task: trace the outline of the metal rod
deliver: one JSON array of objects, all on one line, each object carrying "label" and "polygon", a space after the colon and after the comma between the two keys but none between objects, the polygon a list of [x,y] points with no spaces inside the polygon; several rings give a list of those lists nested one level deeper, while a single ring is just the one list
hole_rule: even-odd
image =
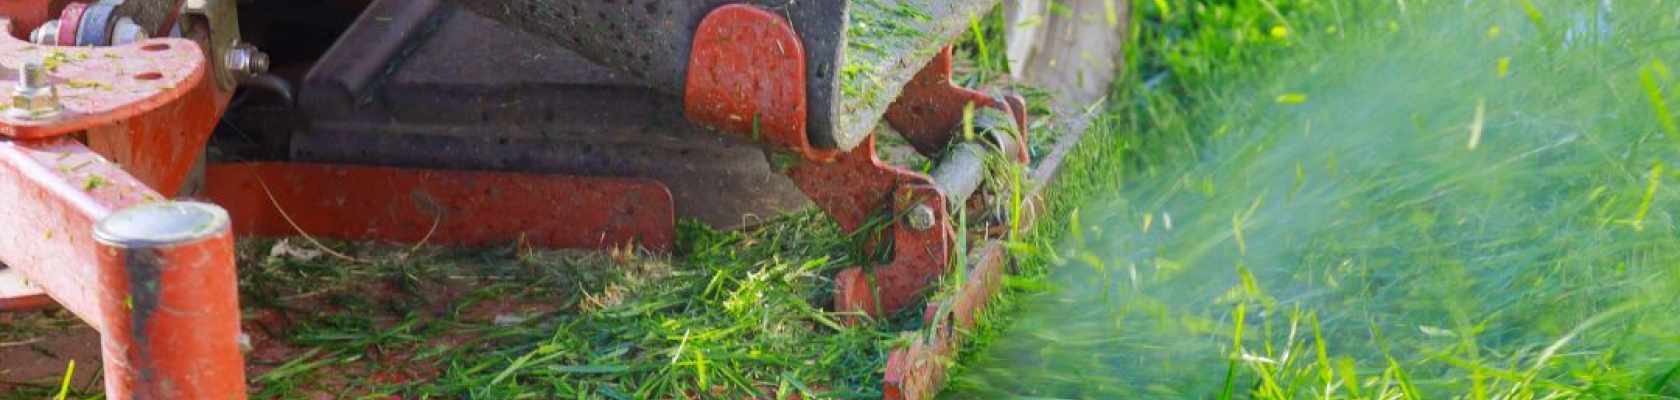
[{"label": "metal rod", "polygon": [[114,399],[245,398],[245,374],[238,339],[241,333],[233,242],[228,214],[216,205],[193,202],[153,202],[131,207],[105,217],[94,228],[93,236],[98,243],[99,284],[106,289],[97,296],[106,322],[102,335],[107,396]]},{"label": "metal rod", "polygon": [[1018,145],[1012,132],[1014,124],[1012,119],[1003,111],[987,107],[977,109],[973,121],[973,128],[976,133],[975,138],[952,145],[945,153],[941,161],[934,169],[931,174],[936,184],[952,205],[962,206],[986,178],[986,158],[992,153],[1015,154]]}]

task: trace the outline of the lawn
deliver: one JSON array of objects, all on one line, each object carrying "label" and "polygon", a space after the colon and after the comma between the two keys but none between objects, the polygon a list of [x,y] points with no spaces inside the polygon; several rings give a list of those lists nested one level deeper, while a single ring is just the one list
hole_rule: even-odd
[{"label": "lawn", "polygon": [[[1121,80],[1046,199],[1039,223],[1009,241],[1016,268],[960,358],[948,398],[1680,398],[1680,230],[1676,217],[1680,127],[1671,115],[1680,15],[1662,2],[1503,0],[1141,0],[1133,3],[1134,42]],[[858,236],[841,231],[817,211],[803,211],[727,232],[684,223],[672,256],[625,249],[602,253],[544,251],[515,243],[484,249],[327,242],[328,253],[299,238],[246,240],[240,244],[242,303],[256,350],[248,355],[254,398],[778,398],[878,398],[884,357],[920,325],[912,314],[846,327],[828,310],[833,272],[871,259],[857,249]],[[965,84],[995,84],[1001,63],[976,51],[1000,33],[994,24],[978,19],[961,50]],[[0,344],[69,330],[61,315],[14,317]],[[15,397],[38,398],[57,392],[56,383],[22,387]],[[1047,139],[1064,126],[1040,119],[1033,133]]]},{"label": "lawn", "polygon": [[1680,234],[1675,221],[1680,134],[1671,113],[1679,20],[1671,5],[1645,2],[1545,1],[1260,1],[1138,2],[1143,51],[1129,102],[1115,117],[1136,127],[1109,193],[1095,196],[1064,217],[1062,240],[1037,250],[1047,266],[1017,279],[1008,311],[980,334],[988,348],[967,352],[950,398],[1442,398],[1680,398]]}]

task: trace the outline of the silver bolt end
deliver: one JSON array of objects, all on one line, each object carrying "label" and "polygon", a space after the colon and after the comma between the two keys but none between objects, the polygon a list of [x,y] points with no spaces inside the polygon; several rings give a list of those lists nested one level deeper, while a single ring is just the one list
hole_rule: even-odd
[{"label": "silver bolt end", "polygon": [[248,77],[266,73],[269,67],[269,56],[248,43],[238,43],[225,54],[224,67],[238,76]]},{"label": "silver bolt end", "polygon": [[19,89],[41,89],[50,87],[47,69],[42,61],[37,60],[27,61],[20,69]]},{"label": "silver bolt end", "polygon": [[919,231],[923,231],[933,228],[936,217],[934,210],[929,206],[925,204],[919,204],[910,209],[906,215],[907,221],[910,227]]}]

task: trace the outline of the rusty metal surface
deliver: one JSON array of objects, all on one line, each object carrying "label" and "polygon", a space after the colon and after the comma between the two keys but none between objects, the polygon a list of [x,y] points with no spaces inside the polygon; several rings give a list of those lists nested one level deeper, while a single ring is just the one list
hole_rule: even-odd
[{"label": "rusty metal surface", "polygon": [[[309,76],[299,93],[299,105],[311,123],[296,133],[278,123],[241,127],[258,137],[290,137],[289,160],[415,168],[457,169],[657,179],[669,187],[676,201],[678,215],[726,228],[752,222],[751,214],[766,217],[806,207],[809,203],[788,178],[773,170],[762,149],[743,137],[710,133],[684,120],[681,99],[644,87],[627,75],[589,62],[577,54],[469,12],[450,11],[452,4],[414,13],[425,4],[382,0],[371,9]],[[387,60],[376,50],[392,43]],[[361,72],[377,73],[362,79]]]},{"label": "rusty metal surface", "polygon": [[355,240],[372,240],[459,245],[496,245],[520,242],[539,247],[592,248],[638,245],[655,250],[669,250],[675,237],[674,214],[670,193],[657,182],[645,180],[428,170],[293,163],[211,164],[207,174],[207,197],[227,208],[235,220],[237,233],[270,236],[310,235]]},{"label": "rusty metal surface", "polygon": [[[195,42],[179,39],[151,39],[124,46],[98,48],[38,46],[5,35],[0,42],[0,82],[16,82],[19,69],[26,61],[48,59],[51,79],[57,86],[58,97],[63,109],[55,118],[21,119],[14,115],[0,115],[0,136],[28,139],[50,137],[113,123],[136,116],[185,95],[203,79],[206,71],[204,57]],[[0,22],[0,30],[10,30],[4,22]]]},{"label": "rusty metal surface", "polygon": [[[907,84],[896,101],[887,109],[884,118],[897,131],[919,152],[928,157],[937,157],[962,130],[965,112],[968,107],[985,107],[1004,111],[1013,118],[1017,143],[1025,143],[1027,130],[1024,100],[1019,95],[993,96],[981,91],[960,87],[953,82],[953,56],[951,47],[946,47]],[[1014,151],[1022,162],[1028,161],[1028,150],[1024,146]]]},{"label": "rusty metal surface", "polygon": [[955,298],[927,304],[924,325],[931,335],[914,337],[911,346],[890,352],[883,379],[883,398],[891,400],[933,398],[940,389],[947,373],[946,361],[955,354],[961,344],[961,333],[974,330],[977,317],[987,301],[999,290],[1009,257],[1000,242],[988,242],[970,254],[970,259],[976,260],[965,274],[969,279],[963,282]]},{"label": "rusty metal surface", "polygon": [[[1000,240],[990,240],[977,244],[969,259],[973,261],[965,275],[968,279],[952,297],[930,301],[924,312],[925,325],[933,327],[933,335],[916,337],[908,347],[897,349],[890,353],[883,377],[883,398],[890,400],[929,399],[936,396],[947,378],[947,362],[955,357],[963,344],[962,330],[973,328],[977,318],[1001,287],[1002,279],[1009,266],[1010,256]],[[1048,155],[1042,158],[1030,174],[1026,212],[1022,217],[1022,228],[1030,227],[1045,210],[1046,197],[1059,178],[1066,159],[1079,145],[1081,139],[1092,124],[1096,114],[1084,112],[1085,105],[1058,108],[1059,114],[1051,116],[1064,132]],[[1068,100],[1056,99],[1057,104],[1073,104]],[[1089,101],[1100,101],[1100,97]]]},{"label": "rusty metal surface", "polygon": [[[877,316],[897,311],[914,301],[945,268],[949,261],[951,232],[944,198],[928,176],[884,163],[876,155],[873,137],[869,137],[856,149],[839,155],[831,161],[808,160],[790,169],[788,174],[801,189],[846,231],[863,229],[871,218],[886,212],[891,221],[886,228],[892,236],[892,260],[886,265],[854,267],[836,275],[835,307],[837,311]],[[935,214],[929,229],[914,229],[907,221],[908,210],[918,206],[930,207]],[[870,248],[882,243],[868,243]]]},{"label": "rusty metal surface", "polygon": [[961,131],[965,109],[969,107],[991,107],[1000,108],[1005,106],[988,94],[958,86],[952,82],[953,72],[952,47],[946,47],[905,85],[898,99],[893,102],[884,114],[884,119],[922,154],[931,157],[936,157]]},{"label": "rusty metal surface", "polygon": [[684,96],[685,116],[694,122],[725,132],[744,135],[786,150],[803,154],[806,159],[827,159],[837,153],[814,148],[806,132],[807,108],[805,54],[798,35],[786,19],[757,7],[736,4],[722,6],[711,12],[698,26],[690,59]]}]

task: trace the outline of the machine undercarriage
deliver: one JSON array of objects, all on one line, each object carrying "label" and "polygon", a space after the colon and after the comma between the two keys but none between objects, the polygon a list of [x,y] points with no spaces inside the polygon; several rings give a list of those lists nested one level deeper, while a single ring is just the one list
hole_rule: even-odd
[{"label": "machine undercarriage", "polygon": [[[1049,2],[951,0],[759,1],[414,0],[328,1],[136,0],[94,2],[31,0],[0,5],[12,36],[0,39],[0,80],[14,81],[13,101],[0,120],[0,261],[0,310],[61,305],[100,331],[109,398],[244,397],[232,239],[239,235],[309,235],[346,239],[476,246],[518,241],[544,247],[596,249],[628,246],[669,252],[680,217],[724,228],[815,204],[848,231],[877,230],[861,245],[886,254],[877,265],[860,265],[835,275],[834,311],[862,318],[919,306],[929,285],[952,268],[971,268],[974,290],[949,304],[927,304],[927,320],[968,325],[1002,272],[1000,247],[993,241],[958,249],[958,235],[988,238],[953,220],[959,207],[973,218],[1009,219],[987,194],[987,163],[998,158],[1033,167],[1039,193],[1078,134],[1050,143],[1055,151],[1033,154],[1028,121],[1077,114],[1029,115],[1027,102],[1017,94],[954,85],[952,44],[974,19],[998,8],[1017,27],[1006,43],[1015,80],[1050,91],[1056,109],[1079,110],[1104,96],[1126,28],[1113,20],[1114,1],[1073,2],[1071,12],[1049,12]],[[909,347],[887,366],[888,397],[931,397],[941,376],[926,358],[952,351],[954,334]],[[876,140],[887,132],[932,166],[924,171],[882,160]],[[976,264],[952,266],[961,252]]]}]

